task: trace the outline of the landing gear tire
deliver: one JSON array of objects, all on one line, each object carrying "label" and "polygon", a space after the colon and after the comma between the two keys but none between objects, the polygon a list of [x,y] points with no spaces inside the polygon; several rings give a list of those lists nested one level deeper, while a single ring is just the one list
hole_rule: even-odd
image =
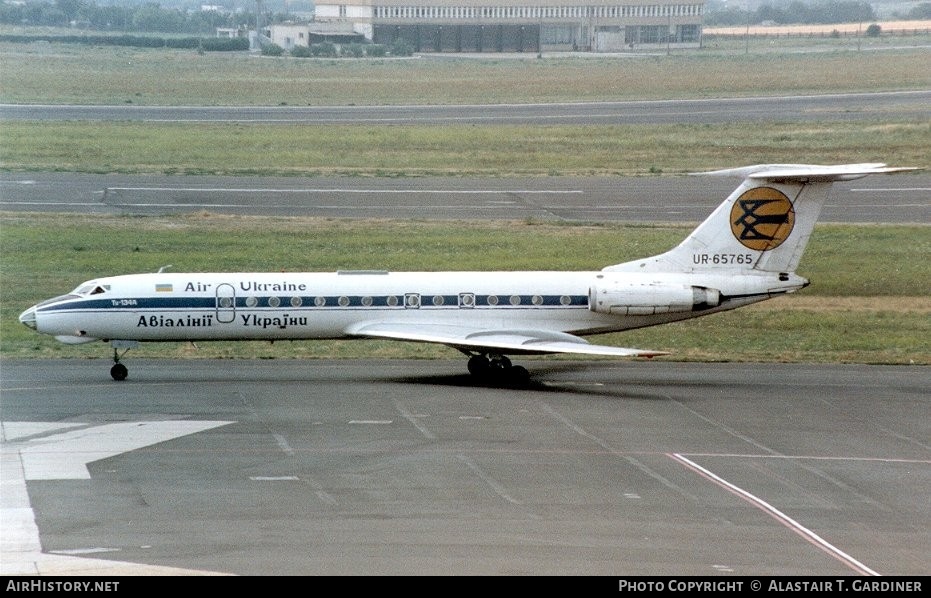
[{"label": "landing gear tire", "polygon": [[500,355],[472,355],[468,362],[468,370],[477,380],[488,383],[501,384],[511,386],[522,386],[528,384],[530,377],[528,370],[522,366],[514,366],[506,356]]},{"label": "landing gear tire", "polygon": [[110,373],[112,378],[116,381],[122,381],[126,379],[128,375],[128,369],[124,365],[120,363],[115,363],[111,368]]},{"label": "landing gear tire", "polygon": [[491,369],[496,375],[508,372],[512,367],[511,361],[506,356],[500,355],[490,357],[489,361]]},{"label": "landing gear tire", "polygon": [[481,378],[487,377],[489,375],[491,367],[489,360],[485,356],[479,355],[472,355],[468,361],[468,371],[474,376]]},{"label": "landing gear tire", "polygon": [[527,369],[522,366],[518,365],[516,366],[512,366],[507,373],[508,380],[511,384],[521,386],[526,385],[530,379],[530,375]]}]

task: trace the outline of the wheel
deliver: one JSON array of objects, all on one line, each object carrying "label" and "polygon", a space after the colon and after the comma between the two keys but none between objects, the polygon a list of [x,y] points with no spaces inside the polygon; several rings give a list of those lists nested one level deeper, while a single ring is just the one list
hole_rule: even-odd
[{"label": "wheel", "polygon": [[128,369],[122,364],[118,363],[113,365],[110,371],[112,378],[117,381],[121,381],[126,379],[128,375]]},{"label": "wheel", "polygon": [[486,357],[479,355],[474,355],[468,359],[468,371],[474,376],[479,377],[483,377],[487,375],[490,369],[490,363]]},{"label": "wheel", "polygon": [[511,367],[507,374],[509,381],[512,385],[521,386],[526,385],[530,379],[530,375],[528,371],[525,367],[518,365]]},{"label": "wheel", "polygon": [[512,366],[511,362],[509,358],[503,355],[498,355],[491,358],[490,363],[491,368],[495,371],[496,374],[505,373],[509,370]]}]

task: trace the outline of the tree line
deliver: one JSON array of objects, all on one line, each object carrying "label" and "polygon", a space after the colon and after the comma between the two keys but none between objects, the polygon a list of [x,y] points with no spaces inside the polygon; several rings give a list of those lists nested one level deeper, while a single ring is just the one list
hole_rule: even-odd
[{"label": "tree line", "polygon": [[[878,20],[877,16],[870,3],[860,0],[828,0],[820,2],[806,2],[795,0],[762,4],[752,11],[736,6],[728,6],[720,0],[709,0],[706,8],[705,25],[730,26],[769,22],[782,25],[789,24],[821,24],[867,22]],[[907,14],[896,15],[900,18],[913,19],[931,19],[931,2],[920,4],[910,9]]]},{"label": "tree line", "polygon": [[[175,8],[165,8],[156,3],[149,3],[139,6],[100,5],[82,0],[28,0],[21,4],[0,3],[0,23],[21,26],[77,27],[88,30],[151,33],[202,34],[213,34],[217,28],[255,28],[255,12],[224,13],[217,11],[186,11]],[[285,21],[286,15],[268,14],[264,17],[266,23]]]},{"label": "tree line", "polygon": [[[0,3],[0,23],[18,26],[76,27],[99,31],[188,34],[213,34],[217,28],[255,28],[255,12],[186,11],[176,8],[165,8],[154,2],[136,6],[101,5],[83,0],[28,0],[24,3]],[[740,7],[728,6],[720,0],[709,0],[706,6],[705,24],[723,26],[767,22],[782,24],[798,24],[860,22],[875,21],[877,17],[871,5],[864,0],[829,0],[814,3],[792,0],[762,5],[750,11]],[[913,7],[903,18],[920,19],[931,18],[931,2]],[[264,16],[264,23],[284,22],[289,18],[287,14],[269,13]]]}]

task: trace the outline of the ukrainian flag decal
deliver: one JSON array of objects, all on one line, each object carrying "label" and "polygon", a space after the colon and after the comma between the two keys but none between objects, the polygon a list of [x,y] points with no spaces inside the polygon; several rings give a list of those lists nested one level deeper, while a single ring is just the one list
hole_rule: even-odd
[{"label": "ukrainian flag decal", "polygon": [[173,285],[171,284],[156,284],[155,287],[156,292],[173,292]]}]

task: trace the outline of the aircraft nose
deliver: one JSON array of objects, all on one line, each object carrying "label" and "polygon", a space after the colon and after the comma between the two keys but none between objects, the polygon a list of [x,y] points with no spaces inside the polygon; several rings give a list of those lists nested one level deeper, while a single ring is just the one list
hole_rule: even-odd
[{"label": "aircraft nose", "polygon": [[19,321],[28,327],[34,330],[38,329],[37,328],[36,315],[36,308],[37,307],[33,306],[21,313],[19,317]]}]

